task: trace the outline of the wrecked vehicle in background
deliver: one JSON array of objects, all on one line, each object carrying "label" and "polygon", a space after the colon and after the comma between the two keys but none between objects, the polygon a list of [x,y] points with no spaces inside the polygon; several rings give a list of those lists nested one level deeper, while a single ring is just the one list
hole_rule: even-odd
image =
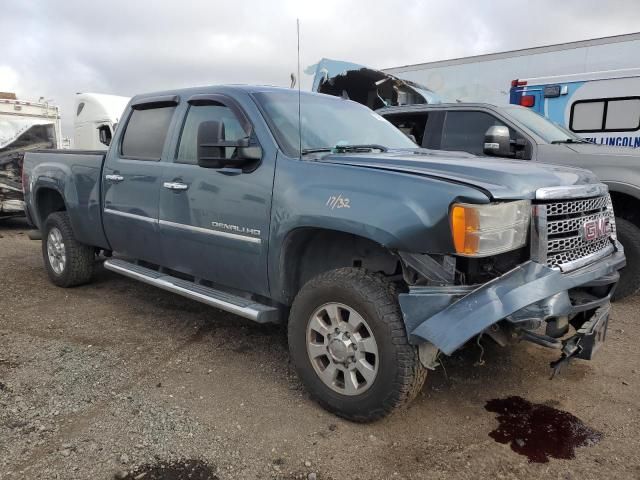
[{"label": "wrecked vehicle in background", "polygon": [[59,108],[46,102],[29,102],[17,100],[16,95],[12,93],[0,93],[0,218],[24,215],[24,207],[21,174],[24,152],[32,150],[58,148],[61,144],[61,128]]},{"label": "wrecked vehicle in background", "polygon": [[404,80],[389,74],[354,63],[323,58],[317,63],[305,69],[305,73],[314,75],[312,91],[346,98],[365,105],[374,110],[380,108],[391,106],[414,104],[429,104],[440,103],[441,99],[434,92],[423,86],[412,81]]}]

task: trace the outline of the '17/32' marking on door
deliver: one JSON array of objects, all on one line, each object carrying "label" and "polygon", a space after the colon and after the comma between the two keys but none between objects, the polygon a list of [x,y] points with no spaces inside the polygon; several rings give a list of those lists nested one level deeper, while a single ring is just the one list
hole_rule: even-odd
[{"label": "'17/32' marking on door", "polygon": [[333,195],[329,197],[325,205],[329,207],[331,210],[345,208],[350,208],[350,199],[342,196],[342,194],[336,195],[338,196]]}]

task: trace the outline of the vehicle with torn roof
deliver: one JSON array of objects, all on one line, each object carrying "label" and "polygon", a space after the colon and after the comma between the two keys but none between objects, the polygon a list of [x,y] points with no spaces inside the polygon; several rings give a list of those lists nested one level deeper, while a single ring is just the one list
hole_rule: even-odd
[{"label": "vehicle with torn roof", "polygon": [[24,208],[21,173],[24,152],[45,148],[56,148],[61,147],[61,126],[59,108],[43,100],[36,102],[19,100],[14,93],[0,92],[0,219],[15,216],[24,216]]},{"label": "vehicle with torn roof", "polygon": [[[271,87],[223,86],[179,90],[135,96],[130,102],[107,152],[44,151],[25,155],[24,174],[28,217],[42,232],[42,254],[49,278],[61,288],[90,282],[98,254],[105,255],[104,268],[258,322],[286,322],[291,359],[308,391],[327,409],[354,421],[374,421],[410,401],[420,390],[428,370],[437,367],[439,354],[449,355],[480,336],[505,344],[523,339],[558,351],[560,366],[573,358],[590,359],[604,342],[610,302],[625,256],[617,239],[608,189],[591,172],[574,168],[478,158],[466,153],[436,153],[420,149],[395,127],[368,108],[343,98]],[[581,239],[550,237],[556,232],[579,225]]]}]

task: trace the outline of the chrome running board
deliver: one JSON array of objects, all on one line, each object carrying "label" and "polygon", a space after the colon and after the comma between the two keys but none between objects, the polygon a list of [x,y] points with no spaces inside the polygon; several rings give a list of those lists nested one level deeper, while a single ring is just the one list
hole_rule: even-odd
[{"label": "chrome running board", "polygon": [[277,308],[266,305],[189,281],[185,280],[120,259],[112,259],[105,260],[103,265],[106,269],[191,299],[260,323],[279,323],[281,314]]}]

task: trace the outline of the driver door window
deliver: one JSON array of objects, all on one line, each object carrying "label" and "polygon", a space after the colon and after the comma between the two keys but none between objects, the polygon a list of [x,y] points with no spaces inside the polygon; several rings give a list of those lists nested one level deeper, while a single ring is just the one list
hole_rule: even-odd
[{"label": "driver door window", "polygon": [[[479,111],[447,111],[444,123],[440,147],[442,150],[457,151],[463,151],[478,155],[484,155],[483,151],[484,139],[486,131],[492,126],[504,126],[504,124],[493,116],[487,113]],[[513,133],[511,129],[510,130],[513,139]]]},{"label": "driver door window", "polygon": [[[201,123],[207,121],[216,121],[222,123],[224,135],[223,140],[228,141],[237,141],[243,138],[247,137],[247,135],[238,119],[229,107],[221,105],[206,104],[208,105],[194,105],[190,106],[182,131],[176,158],[175,163],[197,164],[197,138],[198,128]],[[235,153],[235,147],[225,147],[225,158],[231,158]]]}]

